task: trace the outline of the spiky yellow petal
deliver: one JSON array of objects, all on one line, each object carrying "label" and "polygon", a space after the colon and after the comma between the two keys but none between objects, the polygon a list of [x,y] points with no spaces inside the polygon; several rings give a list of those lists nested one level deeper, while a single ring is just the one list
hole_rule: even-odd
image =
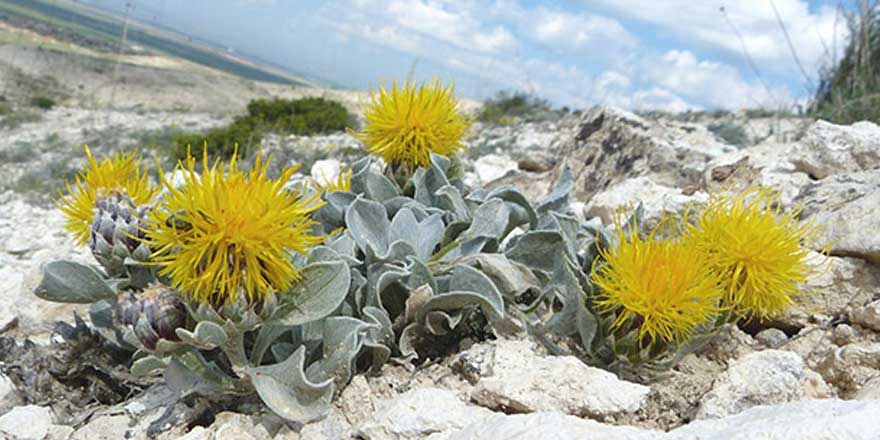
[{"label": "spiky yellow petal", "polygon": [[382,157],[388,164],[402,164],[412,166],[426,166],[430,164],[430,153],[434,153],[447,156],[462,148],[461,140],[471,122],[458,110],[458,102],[454,95],[454,86],[445,87],[438,81],[420,85],[409,81],[399,84],[395,80],[390,91],[381,86],[378,92],[371,95],[371,104],[365,112],[366,125],[357,137],[364,142],[367,151]]},{"label": "spiky yellow petal", "polygon": [[169,277],[173,285],[194,300],[214,304],[222,304],[235,300],[241,291],[245,292],[251,302],[262,300],[271,292],[285,292],[299,277],[299,272],[290,259],[294,252],[304,254],[324,238],[313,234],[311,213],[321,206],[318,193],[306,198],[302,193],[286,190],[284,185],[296,171],[295,167],[284,169],[278,179],[267,178],[268,161],[264,162],[258,157],[249,172],[242,171],[234,155],[228,164],[217,161],[210,165],[205,151],[203,158],[203,170],[200,174],[195,171],[195,160],[190,154],[183,166],[183,184],[176,188],[163,174],[162,181],[166,193],[148,221],[147,241],[154,251],[153,259],[160,268],[160,274]]},{"label": "spiky yellow petal", "polygon": [[592,273],[592,281],[601,290],[595,303],[601,314],[617,314],[611,327],[619,328],[637,324],[640,338],[671,343],[681,342],[687,339],[698,325],[708,322],[719,312],[718,304],[722,295],[718,280],[704,265],[698,251],[679,240],[657,238],[658,226],[645,238],[639,237],[637,224],[628,228],[617,226],[617,247],[600,250],[603,261],[595,267]]},{"label": "spiky yellow petal", "polygon": [[788,308],[800,293],[798,285],[806,281],[812,271],[808,262],[808,249],[803,245],[816,236],[816,229],[808,224],[801,224],[798,220],[799,211],[782,212],[778,193],[765,188],[753,187],[737,195],[715,196],[693,225],[689,226],[688,237],[701,252],[704,258],[723,283],[725,305],[733,309],[740,314],[764,318],[778,314]]},{"label": "spiky yellow petal", "polygon": [[334,181],[330,179],[325,180],[323,184],[316,184],[316,189],[325,192],[330,193],[338,191],[351,191],[351,179],[353,170],[351,169],[341,171]]},{"label": "spiky yellow petal", "polygon": [[128,196],[138,205],[149,203],[160,188],[151,186],[145,167],[141,167],[141,159],[134,150],[126,154],[116,153],[110,158],[105,157],[100,163],[94,158],[88,146],[84,146],[87,162],[87,168],[76,176],[74,186],[66,182],[67,194],[62,196],[56,203],[65,215],[65,227],[72,235],[77,245],[84,245],[88,242],[90,228],[94,217],[95,202],[100,196],[116,192]]}]

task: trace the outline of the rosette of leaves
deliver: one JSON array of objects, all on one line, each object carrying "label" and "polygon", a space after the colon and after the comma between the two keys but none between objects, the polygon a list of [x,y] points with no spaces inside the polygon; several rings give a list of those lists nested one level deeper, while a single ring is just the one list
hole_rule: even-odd
[{"label": "rosette of leaves", "polygon": [[[533,335],[553,354],[575,354],[588,364],[610,370],[634,380],[650,379],[674,366],[683,356],[704,346],[721,327],[733,319],[730,314],[711,306],[700,311],[699,317],[705,319],[681,333],[682,337],[665,339],[648,337],[658,326],[635,313],[627,317],[625,307],[603,307],[607,294],[596,283],[596,274],[606,263],[610,250],[619,248],[621,243],[637,242],[642,213],[641,205],[633,210],[631,215],[615,227],[604,226],[596,219],[580,221],[570,211],[569,196],[574,180],[568,170],[562,170],[552,192],[535,208],[538,226],[511,239],[501,251],[504,259],[483,257],[480,262],[484,269],[493,274],[499,285],[510,286],[503,290],[509,303],[514,304],[508,310],[519,317]],[[710,275],[695,270],[692,278],[702,280]],[[699,285],[706,292],[717,290],[708,282]],[[642,271],[630,271],[640,281]],[[711,301],[718,298],[713,296],[705,301],[715,307]],[[682,254],[694,256],[690,250],[684,250]],[[647,291],[643,294],[652,295],[655,291]]]},{"label": "rosette of leaves", "polygon": [[483,338],[494,332],[511,332],[516,326],[506,313],[503,294],[493,279],[479,266],[478,259],[498,252],[503,242],[519,227],[534,227],[537,219],[533,208],[521,193],[512,187],[499,188],[490,192],[478,191],[468,193],[460,181],[448,175],[450,159],[433,154],[431,165],[415,171],[402,187],[384,174],[367,158],[353,164],[350,190],[325,193],[326,204],[314,215],[326,232],[345,228],[329,245],[316,247],[309,256],[312,261],[343,259],[351,266],[351,289],[338,314],[381,325],[381,342],[388,351],[383,356],[414,360],[438,355],[465,338]]},{"label": "rosette of leaves", "polygon": [[[302,269],[302,279],[287,292],[269,295],[266,301],[254,308],[243,295],[236,301],[218,307],[185,299],[168,287],[155,284],[137,295],[138,309],[126,316],[126,311],[132,311],[131,290],[117,291],[108,277],[95,268],[68,261],[58,261],[47,264],[42,281],[36,292],[42,298],[58,302],[92,303],[90,314],[92,322],[97,328],[113,334],[119,343],[135,349],[131,371],[140,376],[162,373],[167,384],[181,396],[196,392],[217,398],[258,393],[267,405],[283,416],[296,421],[308,421],[320,416],[328,407],[334,392],[350,379],[352,361],[378,327],[343,317],[327,317],[340,306],[349,289],[349,269],[344,261],[334,260],[305,265]],[[181,313],[180,319],[171,319]]]}]

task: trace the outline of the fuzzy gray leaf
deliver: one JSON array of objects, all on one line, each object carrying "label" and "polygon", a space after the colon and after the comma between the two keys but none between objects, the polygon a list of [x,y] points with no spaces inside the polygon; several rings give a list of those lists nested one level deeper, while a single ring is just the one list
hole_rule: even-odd
[{"label": "fuzzy gray leaf", "polygon": [[342,303],[348,292],[351,278],[348,267],[343,261],[313,263],[302,269],[301,278],[288,292],[279,295],[279,303],[270,320],[276,325],[297,325],[323,318],[333,312]]},{"label": "fuzzy gray leaf", "polygon": [[504,295],[512,298],[531,288],[537,288],[539,283],[532,272],[522,264],[510,261],[504,254],[481,254],[475,259],[485,274],[490,277],[502,293]]},{"label": "fuzzy gray leaf", "polygon": [[43,272],[42,280],[34,292],[37,297],[49,301],[68,303],[92,303],[104,299],[112,299],[116,297],[116,293],[102,278],[94,269],[72,261],[55,261],[47,264]]},{"label": "fuzzy gray leaf", "polygon": [[248,368],[245,371],[263,402],[278,415],[288,420],[300,423],[306,423],[318,419],[328,411],[335,388],[332,378],[318,383],[309,380],[304,370],[304,364],[306,355],[305,346],[300,346],[291,356],[281,363],[265,366]]},{"label": "fuzzy gray leaf", "polygon": [[346,225],[351,232],[353,238],[364,252],[370,251],[375,254],[380,255],[386,254],[389,246],[390,223],[387,217],[385,208],[375,201],[359,198],[351,205],[346,213]]},{"label": "fuzzy gray leaf", "polygon": [[569,195],[574,187],[575,180],[569,167],[565,165],[551,192],[540,203],[536,210],[540,213],[550,211],[558,211],[567,208],[568,205]]}]

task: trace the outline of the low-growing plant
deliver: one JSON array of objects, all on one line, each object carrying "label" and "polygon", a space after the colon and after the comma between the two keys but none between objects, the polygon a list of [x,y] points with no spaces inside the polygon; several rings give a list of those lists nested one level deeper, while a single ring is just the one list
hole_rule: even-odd
[{"label": "low-growing plant", "polygon": [[639,213],[609,229],[574,217],[568,200],[575,178],[564,169],[549,196],[534,205],[516,187],[468,188],[452,171],[452,159],[469,121],[461,115],[452,92],[436,83],[379,89],[374,95],[366,126],[359,134],[369,151],[385,159],[362,158],[329,183],[288,185],[295,168],[287,168],[273,180],[259,154],[250,170],[242,170],[234,153],[229,161],[211,161],[203,151],[201,173],[192,154],[180,163],[177,180],[159,170],[159,186],[152,186],[134,153],[96,161],[87,149],[88,166],[59,202],[77,243],[88,244],[100,268],[64,261],[48,263],[35,294],[47,300],[90,304],[91,322],[112,344],[132,351],[131,373],[142,376],[160,375],[179,396],[197,393],[220,399],[256,393],[270,409],[289,420],[306,423],[327,413],[333,399],[357,372],[378,372],[387,361],[419,363],[455,350],[461,341],[528,333],[558,353],[574,353],[590,364],[633,375],[667,367],[706,340],[722,325],[751,315],[760,319],[785,307],[806,275],[801,244],[811,233],[773,208],[771,192],[756,191],[737,198],[718,198],[697,216],[666,220],[647,236],[639,233]]},{"label": "low-growing plant", "polygon": [[505,91],[499,91],[494,98],[485,101],[477,117],[479,121],[490,123],[506,125],[511,123],[518,118],[527,118],[539,116],[553,111],[549,102],[543,99],[520,92],[513,93]]},{"label": "low-growing plant", "polygon": [[0,116],[0,129],[6,129],[11,130],[17,128],[23,124],[39,121],[42,117],[40,113],[32,109],[20,108],[19,109],[15,109],[4,115]]},{"label": "low-growing plant", "polygon": [[749,144],[750,140],[748,134],[743,126],[733,122],[725,121],[711,124],[707,127],[709,131],[728,144],[739,147],[743,147]]},{"label": "low-growing plant", "polygon": [[36,96],[30,99],[30,104],[41,109],[46,110],[52,109],[56,104],[54,99],[44,96]]},{"label": "low-growing plant", "polygon": [[812,115],[832,122],[846,124],[863,120],[880,122],[880,10],[876,1],[863,0],[856,3],[858,10],[849,15],[849,40],[843,54],[837,64],[829,67],[820,73],[820,82],[810,106]]},{"label": "low-growing plant", "polygon": [[253,100],[247,105],[248,113],[235,118],[228,126],[212,129],[204,133],[180,132],[172,134],[172,141],[176,147],[174,159],[186,159],[188,150],[195,151],[196,157],[200,157],[204,145],[208,146],[210,153],[227,159],[235,152],[246,155],[257,150],[265,133],[271,131],[300,135],[311,135],[341,131],[355,127],[355,118],[339,103],[322,98],[311,97],[291,100],[284,99]]},{"label": "low-growing plant", "polygon": [[270,100],[259,99],[251,101],[248,105],[248,114],[263,121],[273,130],[281,132],[302,135],[311,135],[331,132],[342,131],[355,126],[355,119],[344,106],[337,102],[318,97],[309,97],[295,100],[276,99]]}]

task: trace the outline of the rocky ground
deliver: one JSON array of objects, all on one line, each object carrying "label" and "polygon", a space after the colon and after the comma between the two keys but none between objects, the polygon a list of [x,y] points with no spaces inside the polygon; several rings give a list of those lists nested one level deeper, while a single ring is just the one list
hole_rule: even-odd
[{"label": "rocky ground", "polygon": [[[357,375],[338,397],[328,418],[307,425],[287,424],[255,400],[210,402],[195,398],[176,400],[163,385],[129,376],[125,359],[105,350],[83,321],[84,307],[40,302],[31,293],[45,262],[63,258],[89,263],[89,251],[74,246],[62,228],[63,218],[50,199],[84,162],[81,146],[87,142],[98,156],[136,146],[151,159],[163,160],[173,130],[202,130],[226,123],[254,97],[328,96],[358,112],[367,98],[363,92],[283,87],[240,80],[180,60],[132,54],[117,58],[93,50],[44,40],[29,46],[0,45],[0,90],[11,103],[45,92],[60,104],[50,111],[16,106],[17,113],[0,116],[0,439],[349,439],[391,440],[538,439],[880,439],[880,213],[880,127],[867,122],[844,127],[801,118],[742,114],[637,115],[605,107],[502,125],[474,124],[461,161],[467,183],[491,187],[513,183],[534,199],[543,196],[566,165],[575,174],[574,207],[585,217],[610,222],[618,207],[642,203],[649,226],[666,212],[678,213],[720,188],[764,184],[783,191],[783,209],[803,208],[802,217],[824,228],[829,256],[815,253],[816,273],[798,306],[777,320],[730,327],[704,349],[688,356],[673,370],[649,383],[630,383],[569,356],[551,356],[524,336],[466,345],[458,352],[417,367],[390,363],[377,375]],[[311,137],[272,135],[263,140],[264,151],[273,154],[275,172],[283,166],[301,164],[299,178],[325,179],[363,154],[360,143],[345,133]]]},{"label": "rocky ground", "polygon": [[[640,116],[609,108],[596,108],[577,114],[503,126],[474,125],[462,163],[469,183],[490,186],[516,184],[532,197],[542,196],[563,166],[571,167],[577,180],[574,197],[584,216],[608,221],[619,206],[641,202],[650,221],[705,199],[721,186],[769,185],[784,191],[784,209],[803,207],[803,218],[824,227],[830,244],[829,257],[816,254],[817,276],[803,289],[810,294],[792,311],[776,320],[729,328],[704,350],[686,357],[675,369],[650,384],[629,383],[568,356],[551,356],[526,338],[483,342],[415,369],[389,363],[378,376],[356,376],[338,398],[331,416],[306,426],[285,423],[257,402],[169,401],[162,386],[131,379],[118,359],[100,351],[86,330],[53,324],[60,320],[74,325],[74,314],[83,309],[38,301],[31,293],[42,264],[60,257],[89,262],[87,252],[72,245],[63,230],[60,212],[8,178],[0,198],[0,396],[0,438],[61,439],[176,438],[199,439],[485,439],[489,438],[728,439],[880,439],[880,265],[880,127],[867,122],[842,127],[823,122],[792,122],[789,127],[807,126],[803,132],[775,135],[755,145],[732,147],[708,130],[706,123]],[[140,129],[161,130],[178,123],[194,128],[223,123],[223,118],[206,114],[106,111],[60,108],[4,134],[0,155],[20,158],[1,162],[2,176],[20,176],[62,161],[70,171],[81,161],[74,145],[113,133],[119,147],[137,141]],[[359,143],[344,133],[317,137],[271,136],[263,143],[281,165],[300,163],[317,179],[362,155]],[[24,142],[38,143],[48,133],[58,137],[38,154],[15,151]],[[103,153],[114,149],[104,141]]]}]

